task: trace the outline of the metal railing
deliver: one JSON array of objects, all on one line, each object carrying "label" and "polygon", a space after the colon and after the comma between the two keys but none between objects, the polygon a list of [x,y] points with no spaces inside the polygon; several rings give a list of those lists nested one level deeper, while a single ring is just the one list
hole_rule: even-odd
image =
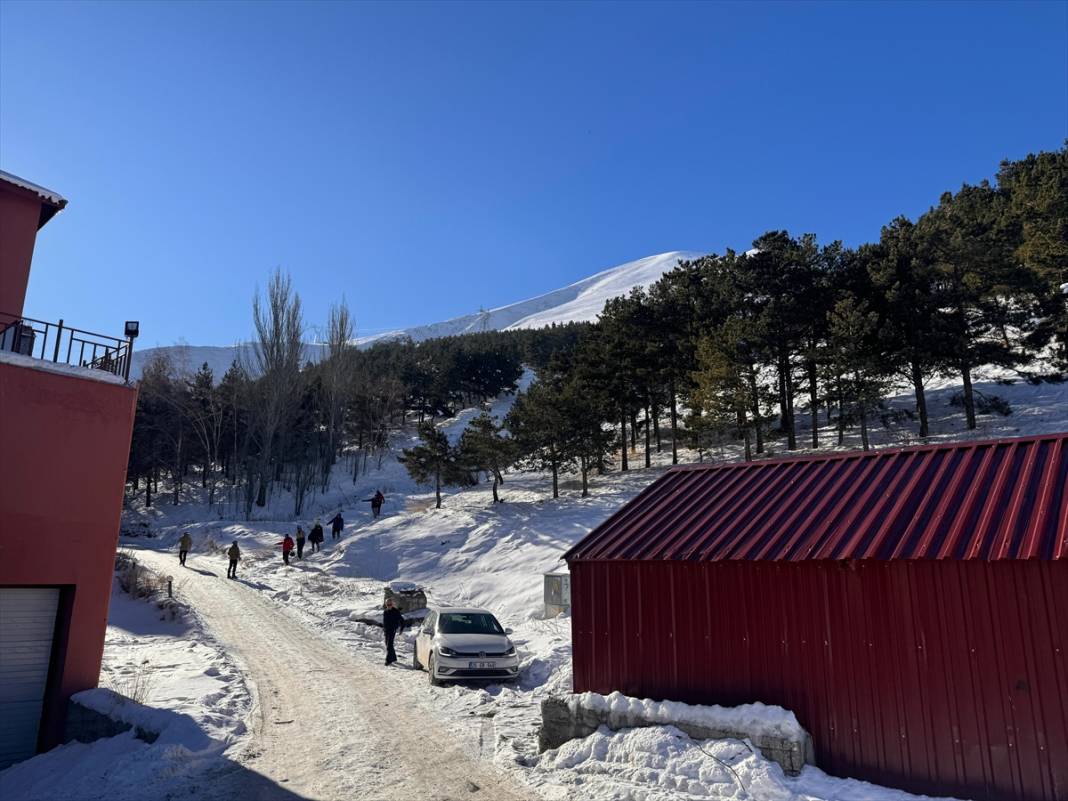
[{"label": "metal railing", "polygon": [[129,381],[132,341],[73,328],[65,325],[62,318],[57,324],[0,312],[0,350],[61,364],[67,364],[106,371]]}]

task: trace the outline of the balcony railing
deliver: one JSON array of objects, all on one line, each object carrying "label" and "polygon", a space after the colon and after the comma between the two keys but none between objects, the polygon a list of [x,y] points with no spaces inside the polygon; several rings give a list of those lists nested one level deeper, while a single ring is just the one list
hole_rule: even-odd
[{"label": "balcony railing", "polygon": [[66,326],[61,319],[57,324],[0,312],[0,350],[19,354],[60,364],[67,364],[106,371],[129,381],[132,340],[102,335]]}]

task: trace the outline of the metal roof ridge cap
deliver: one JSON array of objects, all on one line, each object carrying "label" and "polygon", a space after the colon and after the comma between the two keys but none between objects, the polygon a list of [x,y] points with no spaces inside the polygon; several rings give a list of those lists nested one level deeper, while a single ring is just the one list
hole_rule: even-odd
[{"label": "metal roof ridge cap", "polygon": [[1068,441],[1068,431],[1022,436],[956,440],[946,442],[884,447],[875,447],[867,451],[856,449],[846,451],[804,452],[792,456],[788,455],[750,461],[730,461],[715,463],[694,463],[669,466],[664,475],[676,472],[722,470],[754,468],[776,463],[843,459],[854,458],[870,458],[898,453],[944,451],[974,448],[1002,444],[1025,443],[1046,440]]}]

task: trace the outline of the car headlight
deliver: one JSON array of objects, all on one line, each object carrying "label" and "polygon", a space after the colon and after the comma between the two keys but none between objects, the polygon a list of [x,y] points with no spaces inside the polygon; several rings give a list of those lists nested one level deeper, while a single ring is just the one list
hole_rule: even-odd
[{"label": "car headlight", "polygon": [[513,656],[517,653],[514,645],[510,641],[504,655],[507,656]]},{"label": "car headlight", "polygon": [[446,646],[438,646],[438,653],[442,656],[448,657],[452,657],[456,656],[456,652],[452,649]]}]

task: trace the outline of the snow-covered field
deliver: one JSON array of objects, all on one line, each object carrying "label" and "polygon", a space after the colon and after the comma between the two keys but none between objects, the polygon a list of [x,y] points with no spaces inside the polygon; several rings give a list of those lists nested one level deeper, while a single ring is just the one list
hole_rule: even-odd
[{"label": "snow-covered field", "polygon": [[[668,444],[653,457],[654,467],[591,477],[591,497],[580,498],[577,477],[564,477],[560,498],[553,500],[547,475],[511,472],[501,490],[505,503],[493,505],[487,484],[448,494],[443,509],[433,509],[433,493],[412,483],[394,457],[413,440],[410,430],[394,437],[392,451],[353,482],[351,460],[340,461],[327,492],[314,498],[299,522],[307,529],[316,514],[325,522],[340,508],[348,521],[342,538],[286,568],[282,563],[277,542],[295,529],[290,496],[280,491],[248,521],[225,499],[213,509],[195,501],[201,489],[189,488],[181,506],[171,506],[166,492],[147,510],[138,496],[125,514],[125,529],[153,534],[124,541],[161,552],[152,558],[172,560],[179,534],[189,530],[194,540],[189,580],[198,580],[198,570],[221,575],[226,568],[221,548],[236,540],[242,547],[241,578],[265,604],[372,669],[411,706],[439,722],[481,758],[545,798],[666,800],[671,799],[866,799],[873,801],[913,798],[901,792],[828,776],[812,767],[793,779],[738,740],[696,742],[669,725],[621,732],[602,731],[542,755],[536,753],[539,704],[546,694],[571,691],[569,618],[543,618],[542,573],[566,569],[561,554],[664,471],[671,457]],[[360,621],[381,605],[384,583],[399,578],[424,585],[431,602],[489,607],[513,633],[521,655],[522,675],[516,686],[429,686],[425,674],[411,670],[410,633],[400,647],[401,666],[382,668],[381,631]],[[115,601],[107,648],[107,675],[118,675],[147,659],[161,675],[148,703],[189,717],[215,742],[239,743],[253,688],[245,687],[233,663],[217,652],[209,635],[186,636],[134,621],[127,598]],[[952,377],[932,386],[928,397],[934,440],[968,437],[981,438],[1068,430],[1068,384],[1033,383],[1001,373],[977,377],[976,389],[1009,402],[1012,415],[981,415],[979,430],[965,432],[961,411],[949,403],[958,388]],[[871,438],[876,446],[914,442],[914,422],[892,422],[874,427]],[[69,746],[7,771],[10,775],[50,759],[53,766],[76,764],[79,746]],[[373,521],[366,499],[378,487],[388,495],[383,517]],[[439,425],[453,438],[478,410],[471,409]],[[738,448],[732,444],[705,458],[739,458]],[[905,392],[890,401],[890,408],[908,409],[912,398]],[[504,415],[512,400],[505,396],[492,405],[492,412]],[[857,432],[850,432],[844,447],[858,446]],[[833,430],[821,431],[823,443],[833,442]],[[641,451],[631,454],[631,466],[642,464]],[[696,453],[683,450],[683,461],[695,461]],[[772,451],[781,453],[784,445],[773,440]],[[108,774],[85,775],[107,782]]]}]

